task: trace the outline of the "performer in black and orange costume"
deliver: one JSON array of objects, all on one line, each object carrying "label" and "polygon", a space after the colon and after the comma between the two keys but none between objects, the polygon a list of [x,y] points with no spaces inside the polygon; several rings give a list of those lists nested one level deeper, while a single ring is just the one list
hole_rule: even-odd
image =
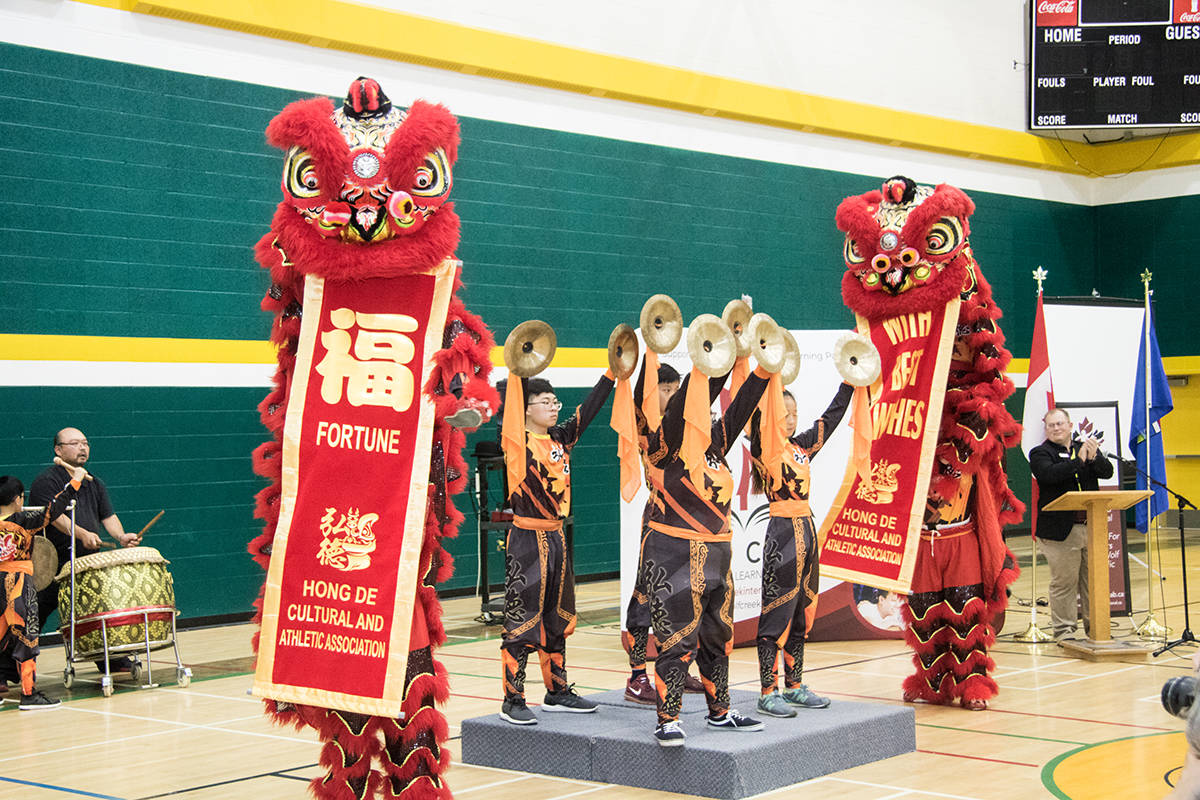
[{"label": "performer in black and orange costume", "polygon": [[506,541],[505,618],[501,649],[504,695],[500,717],[511,723],[525,725],[537,722],[524,700],[524,683],[527,658],[532,651],[538,651],[547,692],[542,707],[543,711],[595,712],[596,704],[579,696],[567,680],[565,660],[566,637],[572,633],[576,623],[573,567],[568,558],[562,522],[570,513],[570,451],[606,401],[615,383],[607,371],[567,422],[556,424],[561,404],[545,379],[510,377],[505,404],[524,403],[524,428],[514,431],[512,408],[506,408],[502,438],[509,475],[509,501],[515,517]]},{"label": "performer in black and orange costume", "polygon": [[36,589],[34,585],[32,554],[35,533],[43,529],[64,512],[88,474],[82,466],[70,467],[57,457],[55,463],[68,470],[69,480],[40,512],[24,511],[24,487],[20,480],[11,476],[0,476],[0,603],[3,609],[0,619],[0,639],[3,655],[15,660],[21,686],[20,710],[36,710],[54,708],[60,705],[59,700],[49,698],[36,687],[36,658],[40,651],[38,634],[40,629]]},{"label": "performer in black and orange costume", "polygon": [[[831,701],[810,691],[802,680],[805,641],[815,615],[819,576],[816,531],[809,504],[811,462],[841,421],[853,395],[853,387],[844,382],[821,417],[808,430],[796,435],[797,407],[793,394],[783,391],[785,443],[777,470],[770,470],[763,460],[762,413],[755,413],[751,421],[751,454],[754,465],[754,482],[769,498],[770,517],[763,542],[761,610],[757,629],[757,645],[762,690],[757,710],[772,717],[796,717],[795,708],[825,708]],[[776,669],[781,649],[783,653],[785,691],[779,692]]]},{"label": "performer in black and orange costume", "polygon": [[[661,746],[678,746],[684,743],[684,733],[678,722],[689,662],[697,660],[709,710],[708,725],[729,730],[760,730],[763,724],[729,707],[728,662],[733,637],[730,513],[734,482],[725,457],[753,412],[768,383],[769,374],[760,367],[746,379],[724,414],[711,424],[710,441],[702,460],[692,471],[684,464],[685,408],[689,384],[699,373],[688,374],[677,394],[669,401],[660,430],[649,434],[647,450],[649,462],[662,473],[662,490],[655,495],[643,548],[643,581],[650,600],[651,619],[659,648],[656,669],[658,724],[654,735]],[[709,379],[708,404],[716,399],[728,376]]]},{"label": "performer in black and orange costume", "polygon": [[[634,588],[627,607],[625,630],[622,635],[628,653],[631,674],[626,686],[625,700],[647,705],[657,705],[656,693],[647,674],[646,663],[649,633],[651,625],[649,602],[641,569],[642,555],[650,514],[655,501],[655,496],[661,484],[661,471],[651,465],[647,452],[650,423],[643,409],[646,388],[645,373],[647,364],[644,360],[634,391],[634,402],[639,448],[647,487],[650,493],[642,515],[642,533],[639,545],[639,566]],[[667,364],[661,364],[657,370],[657,385],[655,389],[659,402],[659,422],[670,400],[678,391],[681,379],[677,369]],[[704,691],[700,681],[689,673],[685,682],[685,692],[700,693]]]}]

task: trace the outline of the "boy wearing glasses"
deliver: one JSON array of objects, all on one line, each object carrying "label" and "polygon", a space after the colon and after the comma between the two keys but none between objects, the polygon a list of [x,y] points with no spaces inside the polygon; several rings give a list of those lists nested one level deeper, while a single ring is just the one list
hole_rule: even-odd
[{"label": "boy wearing glasses", "polygon": [[501,648],[504,696],[500,717],[513,724],[530,725],[538,722],[524,700],[524,683],[527,658],[532,651],[538,651],[547,692],[542,707],[543,711],[583,713],[595,712],[596,704],[579,696],[567,679],[565,663],[565,639],[574,629],[576,623],[573,567],[568,559],[562,522],[570,513],[570,451],[607,399],[615,383],[607,371],[568,420],[559,425],[558,416],[562,406],[548,381],[538,378],[523,379],[525,412],[524,435],[505,429],[502,436],[509,474],[524,475],[518,483],[509,480],[509,500],[514,516],[506,541],[505,618]]}]

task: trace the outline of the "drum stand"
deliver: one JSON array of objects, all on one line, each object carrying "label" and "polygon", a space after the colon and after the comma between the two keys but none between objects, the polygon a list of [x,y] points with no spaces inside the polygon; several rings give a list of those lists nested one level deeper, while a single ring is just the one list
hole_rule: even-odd
[{"label": "drum stand", "polygon": [[[63,673],[64,688],[70,689],[74,685],[75,670],[73,664],[94,658],[78,656],[76,649],[76,572],[75,503],[73,499],[68,507],[70,514],[70,557],[69,566],[70,582],[69,625],[64,637],[67,663]],[[160,686],[152,681],[150,626],[150,614],[169,612],[171,623],[171,640],[177,664],[177,685],[181,688],[188,687],[193,673],[190,668],[184,666],[179,655],[176,625],[177,610],[173,606],[144,608],[140,610],[142,615],[146,657],[145,672],[146,681],[137,687],[143,690]],[[108,638],[108,620],[117,617],[128,618],[128,611],[122,610],[96,615],[89,615],[89,621],[96,620],[100,622],[103,650],[99,655],[103,658],[104,666],[100,684],[103,695],[107,698],[113,694],[114,688],[110,667],[111,657]],[[128,656],[132,662],[131,677],[136,681],[142,677],[142,667],[136,652],[130,652]]]}]

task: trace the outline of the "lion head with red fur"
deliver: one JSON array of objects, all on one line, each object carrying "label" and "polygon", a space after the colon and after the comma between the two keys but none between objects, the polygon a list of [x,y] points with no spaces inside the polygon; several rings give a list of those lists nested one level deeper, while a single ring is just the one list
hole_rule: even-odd
[{"label": "lion head with red fur", "polygon": [[849,308],[870,318],[931,309],[944,303],[961,290],[968,279],[967,265],[971,260],[968,219],[975,206],[963,191],[944,183],[935,187],[919,185],[907,177],[897,176],[886,180],[880,190],[846,198],[836,210],[836,226],[846,234],[844,253],[846,269],[842,284],[843,300]]}]

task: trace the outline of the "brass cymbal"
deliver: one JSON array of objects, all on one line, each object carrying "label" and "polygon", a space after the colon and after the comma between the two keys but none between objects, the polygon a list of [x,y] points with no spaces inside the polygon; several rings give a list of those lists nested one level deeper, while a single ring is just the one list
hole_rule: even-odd
[{"label": "brass cymbal", "polygon": [[640,313],[640,328],[647,347],[657,353],[662,354],[671,352],[677,345],[682,335],[682,316],[678,306],[672,298],[664,294],[656,294],[647,300]]},{"label": "brass cymbal", "polygon": [[840,337],[835,344],[833,353],[836,368],[845,381],[855,386],[870,386],[881,376],[881,359],[878,351],[869,338],[855,332],[849,332]]},{"label": "brass cymbal", "polygon": [[782,329],[786,345],[784,364],[780,371],[782,384],[786,387],[795,381],[800,371],[801,365],[801,355],[799,346],[791,332],[786,329]]},{"label": "brass cymbal", "polygon": [[506,366],[512,374],[522,378],[532,377],[545,369],[553,359],[557,347],[555,332],[549,324],[540,320],[528,320],[518,325],[507,337],[504,347],[504,358]]},{"label": "brass cymbal", "polygon": [[759,364],[769,372],[775,373],[780,371],[784,364],[787,347],[783,329],[768,315],[760,312],[753,315],[749,323],[748,339],[752,353]]},{"label": "brass cymbal", "polygon": [[736,344],[733,334],[721,319],[711,314],[701,314],[692,321],[688,328],[687,347],[693,365],[708,377],[719,377],[729,372],[736,359]]},{"label": "brass cymbal", "polygon": [[722,320],[730,329],[734,335],[737,346],[737,357],[748,357],[751,352],[751,343],[748,337],[749,323],[754,313],[748,303],[740,299],[730,300],[721,314]]},{"label": "brass cymbal", "polygon": [[634,329],[629,324],[621,323],[615,327],[611,334],[608,343],[608,359],[609,367],[615,379],[620,380],[628,379],[635,372],[639,355],[639,346]]}]

